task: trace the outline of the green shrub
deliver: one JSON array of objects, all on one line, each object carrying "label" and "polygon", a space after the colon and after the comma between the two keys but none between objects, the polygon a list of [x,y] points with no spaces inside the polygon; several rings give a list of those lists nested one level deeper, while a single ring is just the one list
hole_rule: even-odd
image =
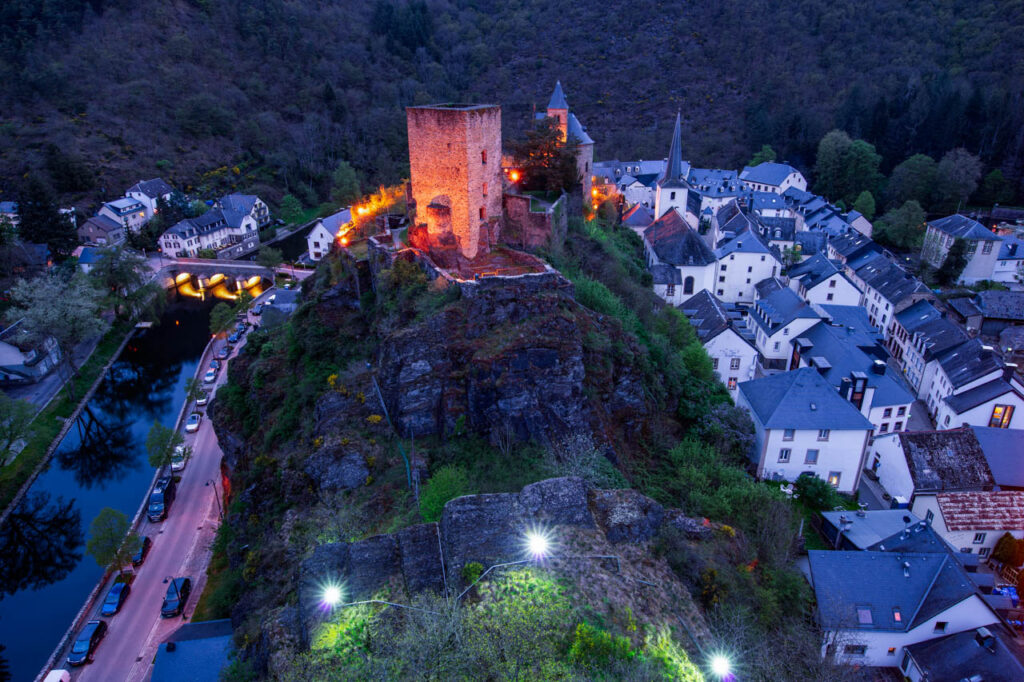
[{"label": "green shrub", "polygon": [[462,575],[463,580],[466,585],[470,585],[476,582],[480,577],[484,569],[483,565],[478,562],[469,562],[463,566]]},{"label": "green shrub", "polygon": [[470,493],[469,479],[465,469],[459,466],[449,465],[440,468],[433,474],[424,486],[420,495],[420,512],[425,522],[435,522],[439,520],[444,507],[447,502],[457,497]]},{"label": "green shrub", "polygon": [[831,509],[841,504],[842,500],[833,486],[823,479],[813,476],[800,476],[794,484],[795,491],[804,505],[816,511],[821,511]]},{"label": "green shrub", "polygon": [[1024,562],[1024,540],[1015,539],[1008,531],[998,540],[992,554],[993,559],[1015,567],[1021,566]]},{"label": "green shrub", "polygon": [[635,656],[629,639],[623,636],[616,636],[604,630],[584,622],[577,625],[573,642],[569,651],[569,660],[573,663],[586,669],[603,669],[609,666],[612,662],[629,660]]}]

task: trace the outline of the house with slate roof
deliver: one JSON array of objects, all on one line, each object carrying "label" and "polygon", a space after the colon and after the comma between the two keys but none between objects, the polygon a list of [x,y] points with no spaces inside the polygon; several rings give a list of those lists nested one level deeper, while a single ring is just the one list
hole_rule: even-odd
[{"label": "house with slate roof", "polygon": [[755,446],[751,456],[756,465],[757,478],[764,479],[795,481],[802,474],[812,475],[827,481],[841,492],[852,494],[857,489],[864,464],[865,449],[873,426],[855,405],[845,398],[815,369],[806,367],[740,383],[736,402],[738,406],[748,409],[755,426]]},{"label": "house with slate roof", "polygon": [[950,300],[949,304],[959,320],[965,323],[969,331],[976,330],[987,336],[997,336],[1006,328],[1012,326],[1024,326],[1024,291],[1009,291],[987,290],[977,293],[973,298],[955,298]]},{"label": "house with slate roof", "polygon": [[870,238],[873,232],[873,224],[862,214],[855,210],[850,210],[844,217],[845,222],[853,227],[858,232]]},{"label": "house with slate roof", "polygon": [[918,396],[927,403],[931,416],[940,429],[960,427],[963,423],[1008,428],[1018,426],[1013,416],[1021,410],[1019,380],[1014,378],[995,349],[982,343],[979,339],[971,339],[935,355],[934,359],[926,363]]},{"label": "house with slate roof", "polygon": [[644,175],[653,175],[660,178],[664,173],[667,163],[667,159],[652,160],[622,161],[616,160],[593,162],[593,181],[597,184],[617,184],[620,178],[628,175],[637,178]]},{"label": "house with slate roof", "polygon": [[822,655],[832,654],[839,663],[876,667],[902,667],[907,647],[961,632],[969,632],[1001,621],[954,553],[940,541],[936,543],[932,529],[924,522],[888,538],[867,551],[828,551],[812,550],[808,552],[810,578],[816,598],[818,622],[824,631]]},{"label": "house with slate roof", "polygon": [[771,162],[767,162],[754,166],[747,166],[739,173],[739,179],[751,190],[762,192],[770,192],[781,195],[791,187],[804,192],[807,187],[807,182],[803,175],[793,167],[786,164]]},{"label": "house with slate roof", "polygon": [[643,239],[648,267],[655,281],[653,286],[655,293],[671,305],[678,305],[698,291],[713,288],[716,264],[715,255],[698,232],[686,223],[678,211],[672,209],[649,226],[643,233]]},{"label": "house with slate roof", "polygon": [[209,249],[217,251],[217,258],[234,258],[243,253],[253,250],[259,246],[258,227],[250,212],[245,213],[231,209],[213,208],[200,216],[183,220],[170,228],[159,237],[158,242],[163,252],[176,257],[195,257],[200,250]]},{"label": "house with slate roof", "polygon": [[1024,490],[1024,466],[1021,466],[1021,458],[1024,451],[1024,430],[972,426],[971,430],[975,436],[988,464],[994,480],[1000,490]]},{"label": "house with slate roof", "polygon": [[1024,238],[1018,235],[1004,236],[999,249],[999,253],[991,278],[994,281],[1013,286],[1022,284],[1022,278],[1024,278]]},{"label": "house with slate roof", "polygon": [[[935,509],[932,524],[938,533],[953,547],[964,553],[975,553],[983,558],[989,556],[994,549],[996,543],[1003,534],[1008,533],[1019,539],[1024,538],[1024,491],[994,491],[968,491],[939,493],[934,498]],[[930,509],[922,505],[922,509]]]},{"label": "house with slate roof", "polygon": [[[759,362],[763,371],[784,371],[791,368],[792,352],[791,341],[801,335],[825,316],[820,309],[802,300],[796,293],[779,282],[779,288],[756,300],[747,317],[748,327],[755,336],[755,342],[759,352]],[[766,284],[773,281],[770,279],[757,285],[759,292],[768,290]]]},{"label": "house with slate roof", "polygon": [[831,547],[840,550],[853,550],[864,551],[892,536],[900,533],[923,520],[904,509],[891,509],[869,510],[859,509],[855,512],[848,511],[821,511],[822,524],[820,531]]},{"label": "house with slate roof", "polygon": [[[919,395],[927,394],[931,387],[923,386],[929,364],[941,354],[969,340],[968,335],[957,325],[936,309],[929,301],[921,300],[902,311],[894,317],[895,321],[886,340],[887,345],[901,367],[910,384]],[[928,371],[929,382],[935,376]]]},{"label": "house with slate roof", "polygon": [[[828,259],[840,262],[843,266],[847,266],[848,263],[868,253],[875,254],[882,254],[882,248],[869,238],[859,233],[851,231],[828,239],[827,248]],[[853,271],[852,267],[847,267],[847,274],[851,275]]]},{"label": "house with slate roof", "polygon": [[351,206],[332,215],[319,219],[307,236],[308,255],[315,262],[321,260],[330,250],[341,228],[351,221]]},{"label": "house with slate roof", "polygon": [[78,238],[82,243],[108,246],[124,241],[126,234],[124,225],[112,219],[106,215],[97,215],[86,220],[77,229]]},{"label": "house with slate roof", "polygon": [[654,217],[651,209],[643,203],[637,203],[625,212],[622,217],[622,225],[632,230],[642,239],[644,230],[654,222]]},{"label": "house with slate roof", "polygon": [[719,244],[714,253],[718,262],[714,286],[716,296],[726,302],[733,303],[752,304],[756,298],[754,284],[779,273],[782,267],[777,252],[771,249],[757,230],[746,227]]},{"label": "house with slate roof", "polygon": [[817,254],[789,268],[789,287],[798,293],[808,303],[856,306],[860,305],[862,293],[845,275],[837,264],[829,260],[822,254]]},{"label": "house with slate roof", "polygon": [[125,196],[138,201],[144,205],[147,222],[157,213],[159,200],[169,201],[174,190],[170,185],[160,178],[155,178],[148,180],[140,181],[126,190]]},{"label": "house with slate roof", "polygon": [[926,262],[936,268],[941,268],[956,239],[966,241],[968,261],[957,282],[970,285],[982,280],[991,279],[999,256],[999,245],[1003,238],[995,234],[976,221],[965,216],[957,214],[928,222],[921,255]]},{"label": "house with slate roof", "polygon": [[907,646],[899,665],[899,671],[911,682],[923,682],[942,679],[992,682],[1014,682],[1024,679],[1024,653],[1014,640],[1015,634],[1002,623],[994,623],[984,628],[969,630]]},{"label": "house with slate roof", "polygon": [[708,208],[713,213],[722,206],[747,192],[747,188],[739,180],[737,172],[733,170],[691,168],[688,177],[691,192],[700,196],[700,211],[702,215]]},{"label": "house with slate roof", "polygon": [[636,176],[623,175],[615,185],[616,189],[623,197],[626,203],[640,205],[650,208],[654,207],[657,182],[661,175],[655,174],[644,174]]},{"label": "house with slate roof", "polygon": [[883,256],[874,258],[854,272],[852,280],[863,292],[862,305],[867,309],[872,323],[882,329],[887,339],[894,331],[893,318],[900,312],[909,307],[915,302],[933,297],[932,293],[922,282],[899,266]]},{"label": "house with slate roof", "polygon": [[144,204],[139,200],[127,197],[103,203],[97,215],[104,216],[121,225],[128,231],[137,231],[148,219]]},{"label": "house with slate roof", "polygon": [[217,200],[214,206],[226,212],[230,211],[249,216],[255,222],[257,229],[261,229],[271,222],[271,218],[268,206],[257,195],[229,194]]},{"label": "house with slate roof", "polygon": [[789,217],[759,217],[760,233],[765,238],[769,245],[778,249],[780,253],[787,249],[794,249],[796,242],[796,219]]},{"label": "house with slate roof", "polygon": [[712,361],[713,367],[720,381],[725,384],[734,400],[740,382],[754,379],[757,354],[752,337],[740,322],[741,312],[734,308],[730,308],[708,291],[704,289],[678,306],[687,317]]},{"label": "house with slate roof", "polygon": [[871,423],[875,435],[903,430],[909,421],[915,396],[897,372],[888,366],[880,335],[868,322],[864,309],[857,306],[843,306],[823,305],[821,309],[826,317],[792,340],[791,368],[812,367],[833,386],[840,395],[860,410]]},{"label": "house with slate roof", "polygon": [[694,194],[693,202],[689,200],[690,188],[688,179],[690,168],[688,163],[683,161],[681,150],[681,114],[677,113],[667,162],[664,173],[657,182],[655,200],[655,214],[659,219],[674,208],[690,227],[697,228],[699,221],[698,215],[701,209],[700,195]]}]

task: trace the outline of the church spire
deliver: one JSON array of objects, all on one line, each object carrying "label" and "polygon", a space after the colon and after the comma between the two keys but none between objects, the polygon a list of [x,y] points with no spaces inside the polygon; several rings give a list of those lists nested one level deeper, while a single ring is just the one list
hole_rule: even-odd
[{"label": "church spire", "polygon": [[556,81],[556,85],[553,92],[547,107],[548,110],[567,110],[568,106],[560,81]]},{"label": "church spire", "polygon": [[677,182],[682,179],[681,130],[681,112],[677,112],[671,144],[665,172],[662,178],[662,182]]}]

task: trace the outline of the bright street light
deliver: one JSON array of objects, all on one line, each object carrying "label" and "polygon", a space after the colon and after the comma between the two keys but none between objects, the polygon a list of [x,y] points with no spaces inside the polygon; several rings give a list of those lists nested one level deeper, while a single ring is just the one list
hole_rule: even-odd
[{"label": "bright street light", "polygon": [[340,587],[331,585],[324,589],[322,597],[322,604],[326,607],[333,607],[340,603],[342,595]]},{"label": "bright street light", "polygon": [[550,544],[548,538],[540,532],[533,531],[526,533],[526,543],[528,552],[533,559],[538,561],[543,559],[549,554]]},{"label": "bright street light", "polygon": [[731,667],[729,659],[722,655],[714,655],[711,660],[711,669],[714,675],[720,678],[726,678],[731,673]]}]

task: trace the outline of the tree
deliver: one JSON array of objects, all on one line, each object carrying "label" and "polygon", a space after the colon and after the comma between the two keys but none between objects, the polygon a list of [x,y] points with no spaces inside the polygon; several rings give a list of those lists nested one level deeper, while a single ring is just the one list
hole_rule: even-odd
[{"label": "tree", "polygon": [[863,215],[870,222],[875,215],[876,205],[873,195],[870,191],[865,190],[859,194],[853,205],[853,210],[857,211]]},{"label": "tree", "polygon": [[839,504],[840,498],[834,487],[825,480],[816,476],[799,476],[794,485],[795,493],[804,505],[813,510],[820,511],[830,509]]},{"label": "tree", "polygon": [[210,330],[212,334],[217,335],[225,332],[234,325],[236,317],[236,313],[234,309],[226,303],[220,302],[215,305],[210,314]]},{"label": "tree", "polygon": [[339,205],[348,205],[358,199],[361,194],[360,185],[357,173],[347,161],[341,160],[332,175],[332,179],[331,200]]},{"label": "tree", "polygon": [[264,246],[259,249],[255,262],[262,266],[274,270],[283,262],[283,257],[281,251],[272,247]]},{"label": "tree", "polygon": [[120,319],[130,319],[141,313],[157,299],[165,291],[155,282],[150,280],[151,274],[145,259],[119,246],[115,246],[101,250],[99,258],[89,273],[90,277],[104,293],[109,304],[113,306],[116,316]]},{"label": "tree", "polygon": [[998,168],[993,170],[985,177],[980,186],[976,195],[978,203],[986,205],[995,204],[1007,204],[1013,202],[1014,196],[1014,192],[1012,184],[1006,179],[1001,169]]},{"label": "tree", "polygon": [[37,175],[32,174],[27,180],[19,199],[20,233],[23,240],[34,243],[45,243],[56,260],[65,260],[76,247],[78,242],[74,228],[68,218],[60,213],[51,188]]},{"label": "tree", "polygon": [[782,261],[783,267],[787,269],[792,266],[798,263],[802,260],[802,252],[795,245],[792,247],[787,247],[782,250]]},{"label": "tree", "polygon": [[967,241],[963,239],[956,239],[951,247],[938,271],[937,276],[940,283],[944,285],[951,285],[957,283],[969,259],[967,251]]},{"label": "tree", "polygon": [[196,257],[202,259],[217,259],[217,254],[216,250],[208,248],[203,249],[199,249],[197,252]]},{"label": "tree", "polygon": [[454,498],[470,493],[468,474],[462,467],[454,465],[446,465],[441,467],[434,473],[423,487],[420,497],[420,511],[424,521],[429,523],[438,521],[446,503]]},{"label": "tree", "polygon": [[0,393],[0,466],[6,463],[8,456],[12,454],[12,449],[19,440],[26,439],[30,436],[29,428],[35,416],[35,407],[31,404],[24,400],[18,400],[8,397],[5,393]]},{"label": "tree", "polygon": [[925,223],[926,215],[920,204],[914,200],[909,200],[899,208],[888,212],[878,219],[874,226],[873,237],[881,243],[902,249],[913,249],[920,246],[925,234]]},{"label": "tree", "polygon": [[101,294],[84,273],[76,272],[69,281],[63,280],[59,273],[44,274],[29,281],[19,279],[12,290],[11,300],[15,307],[7,313],[8,320],[23,319],[22,324],[26,331],[41,340],[49,336],[54,338],[62,356],[62,363],[69,371],[68,392],[75,399],[74,381],[78,368],[72,353],[79,344],[100,334],[106,326],[99,314]]},{"label": "tree", "polygon": [[193,402],[203,395],[205,391],[200,380],[193,376],[186,379],[185,386],[185,396],[186,402]]},{"label": "tree", "polygon": [[138,537],[134,534],[129,534],[129,521],[125,514],[109,507],[104,507],[91,523],[86,548],[87,553],[93,557],[101,567],[110,567],[121,570],[130,563],[138,542]]},{"label": "tree", "polygon": [[892,172],[886,190],[886,200],[892,206],[899,205],[911,200],[916,200],[921,206],[930,206],[934,199],[937,164],[935,160],[929,156],[922,154],[917,154],[910,157],[895,167]]},{"label": "tree", "polygon": [[815,168],[815,190],[830,199],[836,200],[842,196],[846,177],[846,162],[847,154],[853,142],[846,132],[839,130],[833,130],[826,134],[818,144]]},{"label": "tree", "polygon": [[1019,540],[1013,536],[1008,531],[1001,536],[992,552],[992,558],[1012,567],[1019,567],[1024,565],[1024,540]]},{"label": "tree", "polygon": [[303,208],[301,203],[298,198],[291,194],[287,194],[282,199],[280,207],[280,214],[285,222],[291,224],[297,223],[301,220],[303,213]]},{"label": "tree", "polygon": [[852,142],[843,157],[844,171],[840,188],[841,197],[848,205],[853,203],[861,192],[866,191],[871,192],[876,190],[882,178],[879,168],[881,161],[881,157],[876,151],[874,146],[863,140],[858,139]]},{"label": "tree", "polygon": [[243,289],[239,293],[234,305],[233,309],[236,315],[246,312],[254,299],[252,295],[248,291]]},{"label": "tree", "polygon": [[573,141],[562,143],[561,134],[553,119],[547,117],[527,131],[524,139],[512,143],[514,162],[522,174],[521,186],[529,190],[556,192],[572,190],[580,185],[581,179],[574,154],[571,149]]},{"label": "tree", "polygon": [[694,426],[695,433],[703,440],[715,448],[726,461],[743,464],[749,462],[751,453],[755,443],[755,428],[749,412],[730,403],[717,405],[703,420]]},{"label": "tree", "polygon": [[981,160],[975,155],[962,148],[956,148],[946,153],[939,162],[936,171],[936,187],[939,198],[939,205],[948,210],[955,210],[958,206],[966,204],[968,198],[974,193],[978,186],[982,168]]},{"label": "tree", "polygon": [[155,420],[146,438],[146,449],[149,456],[149,464],[158,469],[170,464],[177,448],[184,444],[184,436],[177,430],[164,426]]},{"label": "tree", "polygon": [[773,148],[770,145],[764,144],[761,148],[751,159],[748,164],[748,166],[756,166],[766,162],[772,162],[776,160],[777,155]]}]

